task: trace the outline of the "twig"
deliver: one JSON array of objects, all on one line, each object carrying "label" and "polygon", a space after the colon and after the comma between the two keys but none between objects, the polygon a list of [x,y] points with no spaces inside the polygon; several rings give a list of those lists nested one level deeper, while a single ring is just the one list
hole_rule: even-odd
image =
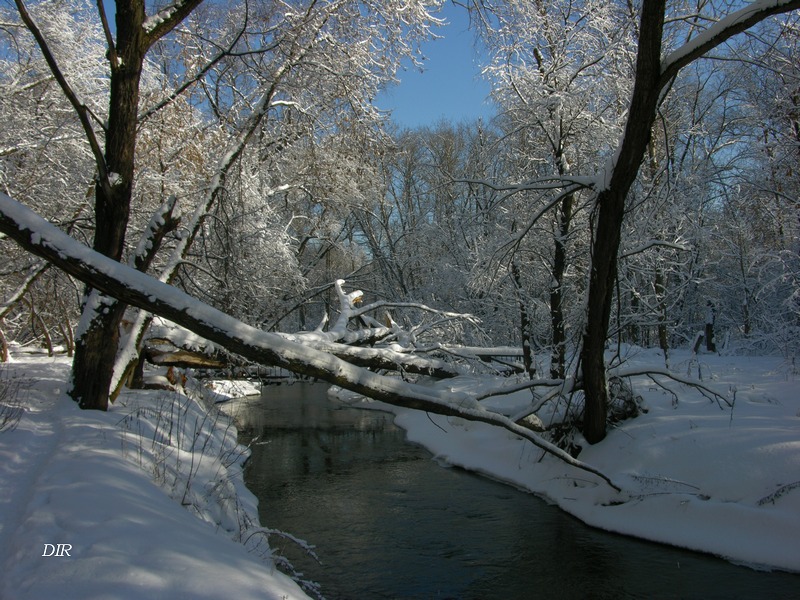
[{"label": "twig", "polygon": [[795,481],[795,482],[781,486],[777,490],[761,499],[757,503],[758,506],[762,506],[768,503],[775,504],[775,501],[786,494],[795,489],[800,488],[800,481]]},{"label": "twig", "polygon": [[651,368],[641,369],[632,368],[624,370],[613,370],[608,374],[622,378],[643,375],[647,376],[655,381],[654,376],[661,376],[666,377],[680,383],[693,387],[704,396],[713,402],[717,402],[721,409],[723,408],[722,403],[726,404],[728,407],[732,407],[731,402],[721,393],[715,390],[703,383],[673,373],[665,369],[655,369]]}]

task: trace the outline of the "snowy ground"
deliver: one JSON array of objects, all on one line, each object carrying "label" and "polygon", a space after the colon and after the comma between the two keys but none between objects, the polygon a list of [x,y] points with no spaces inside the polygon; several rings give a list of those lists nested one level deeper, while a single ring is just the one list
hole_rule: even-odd
[{"label": "snowy ground", "polygon": [[[242,449],[234,444],[235,432],[223,421],[209,420],[195,402],[171,400],[164,392],[128,393],[108,413],[82,412],[64,394],[68,360],[20,353],[4,368],[3,381],[13,376],[22,380],[23,411],[17,427],[0,432],[0,596],[3,600],[185,598],[305,598],[296,584],[275,569],[264,544],[251,553],[235,539],[248,539],[249,549],[264,538],[255,519],[255,500],[241,483]],[[440,460],[488,474],[543,495],[586,522],[602,528],[719,555],[752,566],[800,572],[800,385],[782,359],[703,356],[700,362],[706,382],[724,392],[737,388],[732,412],[679,384],[660,380],[677,395],[643,378],[635,382],[649,412],[616,428],[601,445],[586,447],[578,458],[601,469],[625,490],[619,495],[599,479],[554,460],[505,431],[478,423],[393,409],[411,439],[427,446]],[[523,392],[490,401],[489,407],[512,413],[530,400]],[[661,366],[657,353],[644,350],[627,363]],[[468,378],[440,384],[451,387],[484,385],[482,381]],[[44,556],[60,544],[70,544],[69,556]],[[677,372],[686,375],[688,356],[672,359]],[[175,426],[166,432],[166,415]]]},{"label": "snowy ground", "polygon": [[[483,473],[541,495],[587,523],[603,529],[713,554],[757,568],[800,572],[800,379],[782,359],[704,355],[699,362],[705,382],[722,392],[736,390],[734,408],[722,407],[683,385],[658,378],[676,393],[676,397],[644,377],[635,380],[636,392],[642,396],[647,413],[612,430],[604,442],[592,447],[584,443],[579,459],[603,471],[624,489],[619,495],[601,480],[546,456],[531,445],[506,432],[483,424],[389,408],[398,415],[396,423],[407,430],[409,438],[427,447],[441,461]],[[512,414],[531,400],[527,391],[490,402],[494,409]],[[641,365],[663,368],[663,360],[657,351],[633,352],[625,367]],[[674,372],[686,376],[689,366],[689,354],[673,356]],[[459,382],[445,381],[440,384],[458,389],[479,387],[482,382],[469,378]],[[696,366],[692,368],[692,377],[697,378]]]},{"label": "snowy ground", "polygon": [[[235,433],[223,420],[209,419],[194,401],[175,401],[164,392],[136,393],[122,397],[108,413],[81,411],[64,393],[68,359],[16,354],[12,363],[4,366],[2,380],[20,379],[23,412],[16,428],[0,431],[0,596],[3,600],[170,599],[272,599],[307,598],[294,582],[274,569],[266,547],[254,521],[255,499],[241,483],[242,448],[235,445]],[[262,545],[253,553],[233,539],[251,536],[247,546]],[[175,426],[167,432],[165,417],[171,413]]]}]

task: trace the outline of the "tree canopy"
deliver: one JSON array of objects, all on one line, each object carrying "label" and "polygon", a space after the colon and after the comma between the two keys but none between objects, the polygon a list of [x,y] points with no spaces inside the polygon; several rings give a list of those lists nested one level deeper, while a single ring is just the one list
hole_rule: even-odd
[{"label": "tree canopy", "polygon": [[[796,353],[798,335],[800,102],[797,60],[799,0],[763,0],[734,9],[724,2],[683,3],[648,0],[640,4],[575,0],[467,3],[474,27],[487,49],[485,75],[492,81],[499,117],[492,123],[449,123],[401,132],[373,105],[376,94],[396,79],[404,60],[421,63],[420,44],[435,32],[439,1],[389,2],[318,0],[300,4],[180,1],[166,5],[120,0],[108,14],[104,3],[15,0],[16,10],[3,9],[0,31],[0,181],[3,187],[3,270],[0,339],[60,344],[75,352],[71,396],[84,407],[102,409],[135,368],[152,313],[162,313],[218,341],[234,353],[334,380],[343,373],[352,388],[376,397],[414,398],[423,407],[485,414],[460,398],[434,401],[408,382],[387,383],[367,369],[418,369],[400,355],[415,354],[441,377],[465,365],[457,346],[511,346],[523,349],[514,376],[534,389],[534,401],[566,402],[582,390],[581,428],[589,443],[603,439],[611,403],[607,370],[619,362],[613,348],[628,343],[661,347],[668,367],[670,348],[691,343],[712,312],[719,349]],[[40,237],[43,225],[21,229],[11,196],[96,252],[174,288],[260,332],[257,352],[237,337],[233,323],[221,336],[167,301],[125,288],[134,280],[88,267],[97,257],[64,260],[68,239],[49,249]],[[351,339],[295,339],[309,351],[284,357],[286,335],[336,329],[323,323],[343,313],[337,279],[363,290],[373,313],[347,313]],[[386,336],[371,358],[355,330]]]}]

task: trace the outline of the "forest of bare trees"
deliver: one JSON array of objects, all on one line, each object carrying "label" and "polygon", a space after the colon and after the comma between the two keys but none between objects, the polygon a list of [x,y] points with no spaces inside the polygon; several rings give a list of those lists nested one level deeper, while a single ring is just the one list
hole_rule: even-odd
[{"label": "forest of bare trees", "polygon": [[[420,61],[419,45],[437,31],[439,1],[312,0],[298,3],[119,0],[115,3],[17,0],[0,8],[0,232],[0,351],[6,356],[11,341],[74,354],[70,395],[83,407],[104,409],[136,367],[152,313],[168,316],[249,360],[280,365],[379,397],[430,410],[484,419],[473,398],[429,398],[409,382],[368,372],[411,369],[399,356],[414,354],[425,368],[471,369],[455,347],[523,347],[520,380],[532,388],[562,382],[562,394],[583,391],[582,431],[589,443],[604,439],[609,404],[607,374],[622,343],[661,348],[667,368],[671,349],[691,345],[713,311],[716,351],[776,353],[793,358],[800,338],[800,65],[800,0],[764,0],[750,4],[723,2],[476,1],[464,4],[481,44],[498,116],[490,122],[450,122],[400,131],[374,106],[375,95],[395,80],[404,61]],[[97,253],[148,275],[150,279],[93,270],[91,253],[79,258],[70,243],[47,238],[16,206],[15,200]],[[235,320],[205,324],[174,297],[147,287],[149,279],[167,284]],[[381,363],[372,362],[335,324],[342,313],[349,329],[372,332]],[[342,302],[344,293],[359,288],[369,313]],[[237,335],[235,323],[271,334],[255,342]],[[327,339],[305,335],[313,330],[336,332]]]}]

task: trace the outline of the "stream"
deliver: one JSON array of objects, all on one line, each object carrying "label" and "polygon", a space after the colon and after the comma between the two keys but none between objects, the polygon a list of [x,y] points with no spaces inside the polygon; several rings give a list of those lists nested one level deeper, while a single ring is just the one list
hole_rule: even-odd
[{"label": "stream", "polygon": [[327,385],[296,383],[292,385],[266,386],[262,396],[238,400],[232,408],[244,444],[259,435],[244,473],[247,486],[258,498],[261,524],[296,535],[314,546],[321,562],[314,561],[292,544],[272,535],[269,542],[311,580],[318,582],[327,600],[415,599],[642,598],[800,598],[800,575],[760,572],[705,555],[637,540],[592,529],[539,498],[509,486],[454,468],[442,468],[424,448],[408,443],[389,413],[351,408],[327,397]]}]

